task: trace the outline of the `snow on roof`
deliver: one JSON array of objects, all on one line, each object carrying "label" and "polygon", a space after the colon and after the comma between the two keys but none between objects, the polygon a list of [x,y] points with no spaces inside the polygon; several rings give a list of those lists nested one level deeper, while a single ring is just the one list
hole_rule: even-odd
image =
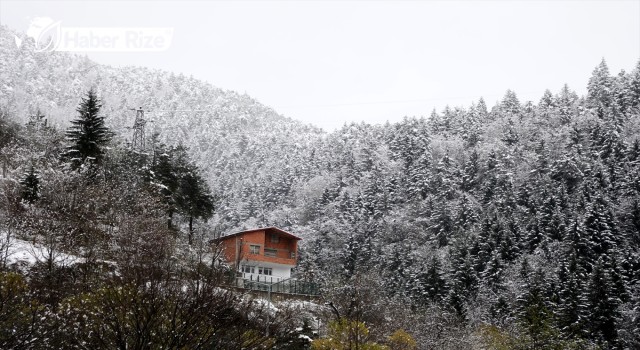
[{"label": "snow on roof", "polygon": [[291,238],[298,240],[302,240],[302,238],[301,238],[281,229],[280,229],[276,227],[267,227],[263,228],[258,228],[232,233],[219,238],[218,240],[223,240],[240,235],[253,232],[260,231],[265,231],[265,233],[270,233],[275,232],[288,237]]}]

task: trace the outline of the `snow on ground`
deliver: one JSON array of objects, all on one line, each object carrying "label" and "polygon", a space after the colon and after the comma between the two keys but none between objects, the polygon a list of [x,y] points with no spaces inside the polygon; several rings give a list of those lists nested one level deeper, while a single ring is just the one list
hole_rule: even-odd
[{"label": "snow on ground", "polygon": [[321,305],[317,303],[311,302],[313,301],[293,300],[286,300],[286,305],[292,308],[297,308],[301,309],[319,311],[327,308],[325,305]]},{"label": "snow on ground", "polygon": [[273,312],[278,312],[279,308],[276,307],[274,303],[262,298],[254,298],[253,301],[256,305],[262,308],[264,308]]},{"label": "snow on ground", "polygon": [[12,239],[6,248],[2,255],[6,256],[6,263],[7,265],[19,263],[32,265],[38,262],[44,262],[51,258],[52,258],[57,265],[71,265],[77,263],[82,262],[82,258],[64,253],[59,251],[52,251],[48,248],[35,243],[17,239]]}]

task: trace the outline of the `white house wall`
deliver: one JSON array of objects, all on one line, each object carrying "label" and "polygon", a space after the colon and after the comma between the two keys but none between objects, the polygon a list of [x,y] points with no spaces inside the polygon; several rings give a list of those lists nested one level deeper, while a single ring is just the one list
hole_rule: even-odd
[{"label": "white house wall", "polygon": [[[255,281],[271,283],[275,283],[280,281],[291,277],[291,271],[292,265],[279,264],[259,261],[242,261],[240,265],[243,266],[249,265],[250,266],[254,266],[254,273],[247,273],[242,270],[242,278]],[[266,267],[272,269],[272,275],[258,274],[258,267]]]}]

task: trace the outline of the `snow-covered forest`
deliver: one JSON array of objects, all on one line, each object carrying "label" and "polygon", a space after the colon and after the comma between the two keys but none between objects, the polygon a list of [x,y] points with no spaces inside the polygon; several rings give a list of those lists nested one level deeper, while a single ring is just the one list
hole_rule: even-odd
[{"label": "snow-covered forest", "polygon": [[[640,349],[640,63],[629,72],[610,72],[604,59],[595,63],[585,96],[579,96],[568,86],[544,93],[538,101],[520,101],[516,92],[507,91],[501,101],[478,101],[382,125],[352,124],[330,133],[282,116],[248,96],[217,88],[194,78],[141,67],[108,67],[81,56],[58,52],[36,53],[28,39],[19,49],[13,42],[14,31],[1,27],[0,36],[0,348],[94,348],[340,349],[387,349]],[[226,270],[217,264],[209,240],[238,230],[275,225],[301,237],[299,273],[321,284],[323,297],[315,303],[265,305],[223,287]],[[129,146],[136,107],[147,109],[148,150],[134,153]],[[90,113],[98,134],[85,150],[78,121]],[[19,259],[15,246],[31,251],[30,259]]]}]

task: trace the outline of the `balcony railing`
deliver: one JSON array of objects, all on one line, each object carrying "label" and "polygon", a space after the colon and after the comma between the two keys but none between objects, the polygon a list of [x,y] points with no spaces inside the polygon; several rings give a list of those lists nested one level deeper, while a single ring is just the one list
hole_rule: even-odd
[{"label": "balcony railing", "polygon": [[305,280],[301,280],[294,277],[285,279],[271,276],[256,276],[256,278],[249,276],[251,278],[236,278],[233,286],[249,290],[270,291],[273,293],[277,293],[297,295],[305,295],[316,296],[320,295],[320,289],[318,284],[314,282]]}]

